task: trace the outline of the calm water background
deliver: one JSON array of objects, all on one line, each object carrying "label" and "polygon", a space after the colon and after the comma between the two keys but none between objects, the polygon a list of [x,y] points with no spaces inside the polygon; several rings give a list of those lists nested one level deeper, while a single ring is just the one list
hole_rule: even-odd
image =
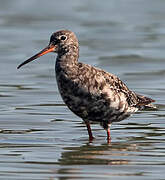
[{"label": "calm water background", "polygon": [[[15,179],[33,179],[37,180],[46,179],[52,180],[89,179],[119,179],[136,180],[140,179],[149,180],[165,180],[165,9],[165,1],[159,0],[115,0],[107,1],[91,0],[50,1],[38,0],[15,0],[11,1],[7,0],[0,0],[0,179],[6,180]],[[121,122],[112,125],[112,145],[106,145],[106,133],[97,123],[92,126],[96,140],[92,143],[88,144],[88,136],[85,126],[79,118],[69,111],[62,101],[58,91],[54,75],[54,70],[55,54],[49,54],[26,66],[19,70],[16,69],[17,65],[43,48],[48,44],[51,33],[60,29],[70,29],[76,33],[80,42],[80,61],[91,64],[104,69],[117,75],[132,89],[139,93],[149,96],[156,100],[158,110],[154,111],[147,111],[139,112],[130,118]]]}]

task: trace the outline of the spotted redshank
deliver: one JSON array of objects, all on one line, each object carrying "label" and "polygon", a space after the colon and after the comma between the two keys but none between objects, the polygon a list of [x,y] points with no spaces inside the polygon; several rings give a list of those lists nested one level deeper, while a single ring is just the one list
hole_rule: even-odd
[{"label": "spotted redshank", "polygon": [[142,108],[147,107],[152,107],[153,100],[147,97],[137,94],[129,89],[118,77],[112,74],[100,69],[84,63],[78,62],[79,54],[79,44],[77,39],[74,33],[68,30],[63,30],[53,33],[48,46],[38,53],[25,61],[18,66],[18,70],[22,66],[32,61],[41,56],[51,52],[57,53],[56,63],[55,67],[56,77],[59,90],[63,100],[70,110],[78,116],[82,118],[85,123],[86,124],[89,136],[89,140],[92,141],[93,139],[92,131],[90,125],[91,121],[99,122],[102,127],[107,131],[107,140],[109,143],[111,139],[110,134],[110,126],[112,122],[120,121],[128,117],[133,113]]}]

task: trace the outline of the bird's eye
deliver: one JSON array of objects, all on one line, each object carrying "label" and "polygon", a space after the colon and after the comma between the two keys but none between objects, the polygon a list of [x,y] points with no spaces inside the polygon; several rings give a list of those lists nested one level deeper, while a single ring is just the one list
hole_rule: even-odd
[{"label": "bird's eye", "polygon": [[63,37],[62,35],[60,39],[62,40],[66,40],[67,37],[63,35]]}]

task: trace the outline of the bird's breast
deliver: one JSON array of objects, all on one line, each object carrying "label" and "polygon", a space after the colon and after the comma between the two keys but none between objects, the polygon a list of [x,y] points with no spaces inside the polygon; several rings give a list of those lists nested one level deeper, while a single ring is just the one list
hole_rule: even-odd
[{"label": "bird's breast", "polygon": [[117,92],[111,82],[107,83],[105,77],[98,72],[97,73],[97,69],[92,69],[88,66],[83,65],[82,69],[75,67],[70,68],[70,67],[65,68],[61,67],[56,69],[56,77],[59,91],[65,103],[73,112],[79,116],[84,119],[86,118],[91,119],[98,121],[101,119],[105,120],[110,119],[113,121],[116,120],[120,120],[126,116],[130,115],[135,109],[130,108],[127,102],[126,95],[122,92]]}]

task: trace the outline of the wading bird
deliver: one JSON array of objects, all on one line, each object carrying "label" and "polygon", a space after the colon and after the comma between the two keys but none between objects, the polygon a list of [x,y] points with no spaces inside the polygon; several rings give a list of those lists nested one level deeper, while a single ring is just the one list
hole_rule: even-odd
[{"label": "wading bird", "polygon": [[110,127],[111,123],[115,122],[120,121],[128,117],[133,113],[142,108],[147,107],[152,107],[153,100],[147,97],[137,94],[129,89],[118,77],[110,73],[103,70],[84,63],[78,62],[79,54],[79,45],[78,40],[74,33],[68,30],[61,30],[53,33],[50,39],[49,45],[41,51],[24,62],[17,67],[18,69],[22,66],[32,61],[41,56],[51,52],[57,53],[56,63],[55,67],[56,77],[59,90],[63,100],[70,110],[83,119],[87,127],[88,132],[89,136],[89,140],[92,141],[93,139],[92,131],[90,125],[90,121],[99,122],[102,127],[107,131],[107,140],[109,143],[111,139],[110,134]]}]

